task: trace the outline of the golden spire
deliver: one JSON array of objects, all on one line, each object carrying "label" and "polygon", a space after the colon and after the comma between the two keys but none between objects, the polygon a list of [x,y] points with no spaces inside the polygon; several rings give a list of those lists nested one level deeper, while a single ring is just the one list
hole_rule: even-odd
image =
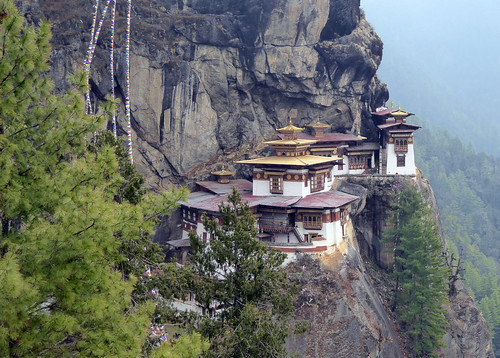
[{"label": "golden spire", "polygon": [[291,117],[290,116],[289,123],[286,127],[285,127],[277,129],[276,130],[281,133],[285,135],[285,140],[293,140],[297,139],[298,134],[304,130],[304,128],[297,127],[293,125]]},{"label": "golden spire", "polygon": [[312,128],[312,133],[315,138],[322,138],[324,135],[325,130],[331,126],[326,124],[321,123],[318,116],[316,122],[306,126]]},{"label": "golden spire", "polygon": [[224,184],[229,183],[229,177],[234,175],[235,173],[236,172],[232,172],[225,169],[225,165],[223,164],[220,171],[215,171],[210,173],[218,177],[218,182]]},{"label": "golden spire", "polygon": [[399,121],[404,122],[406,118],[414,114],[402,110],[400,105],[398,105],[398,110],[391,113],[390,115],[397,121]]}]

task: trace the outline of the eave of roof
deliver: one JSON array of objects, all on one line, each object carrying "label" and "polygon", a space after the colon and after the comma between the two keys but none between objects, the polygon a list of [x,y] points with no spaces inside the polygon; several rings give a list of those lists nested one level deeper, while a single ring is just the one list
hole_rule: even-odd
[{"label": "eave of roof", "polygon": [[232,192],[232,188],[234,188],[240,192],[251,192],[253,187],[252,182],[244,179],[235,179],[230,181],[226,184],[222,184],[218,182],[214,181],[200,181],[196,182],[196,184],[212,193],[217,194],[224,194]]},{"label": "eave of roof", "polygon": [[[358,136],[350,133],[341,133],[333,132],[331,133],[324,133],[323,137],[317,138],[308,134],[302,133],[298,135],[298,139],[312,139],[316,140],[319,144],[331,142],[340,142],[363,141]],[[279,137],[281,138],[284,136],[280,134]]]},{"label": "eave of roof", "polygon": [[301,199],[292,206],[298,208],[314,208],[319,209],[334,208],[338,208],[346,205],[358,199],[358,197],[353,195],[348,194],[338,191],[329,191],[320,193],[312,194]]},{"label": "eave of roof", "polygon": [[291,139],[289,140],[281,139],[279,140],[265,141],[264,144],[274,146],[281,146],[279,145],[288,146],[299,146],[310,145],[315,143],[319,140],[313,139],[315,140],[309,139]]},{"label": "eave of roof", "polygon": [[415,129],[422,128],[419,126],[407,123],[402,123],[390,122],[392,123],[387,123],[376,126],[380,129],[385,129],[394,127],[399,126],[405,126],[409,128]]},{"label": "eave of roof", "polygon": [[306,167],[319,164],[328,163],[340,160],[340,158],[336,157],[326,157],[311,155],[306,155],[302,156],[293,157],[283,156],[276,156],[256,158],[254,159],[237,161],[236,163],[240,164],[261,165],[283,165],[295,167]]},{"label": "eave of roof", "polygon": [[[346,205],[359,198],[358,197],[338,191],[329,191],[327,192],[317,193],[309,195],[303,198],[299,196],[285,196],[279,195],[257,196],[247,193],[241,195],[242,202],[246,203],[252,208],[262,206],[286,209],[287,208],[317,209],[338,208]],[[221,203],[227,202],[228,195],[215,195],[204,192],[204,196],[196,197],[196,200],[191,200],[192,194],[188,203],[180,203],[183,205],[195,209],[210,212],[218,212],[218,208]]]},{"label": "eave of roof", "polygon": [[359,145],[351,147],[346,148],[347,150],[347,152],[360,151],[375,151],[380,149],[379,144],[374,142],[366,142],[368,143],[363,143]]}]

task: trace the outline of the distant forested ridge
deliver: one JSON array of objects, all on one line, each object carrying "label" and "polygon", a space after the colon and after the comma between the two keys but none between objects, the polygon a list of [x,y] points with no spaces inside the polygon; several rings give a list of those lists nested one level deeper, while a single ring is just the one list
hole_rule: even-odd
[{"label": "distant forested ridge", "polygon": [[430,181],[440,208],[441,218],[448,241],[450,249],[461,254],[464,261],[462,274],[466,286],[479,304],[479,308],[490,326],[497,355],[500,348],[500,291],[499,287],[500,273],[500,181],[498,175],[500,171],[500,158],[476,152],[471,145],[465,145],[442,128],[429,128],[428,124],[423,124],[423,128],[416,133],[416,156],[417,166],[423,171]]}]

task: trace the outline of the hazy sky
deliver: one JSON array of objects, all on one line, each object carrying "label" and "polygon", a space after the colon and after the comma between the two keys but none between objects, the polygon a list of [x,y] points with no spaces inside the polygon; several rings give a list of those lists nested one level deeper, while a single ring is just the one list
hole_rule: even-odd
[{"label": "hazy sky", "polygon": [[[500,154],[500,149],[496,135],[500,129],[499,111],[500,103],[500,0],[361,0],[361,8],[365,10],[367,19],[384,42],[384,52],[381,66],[378,73],[382,81],[387,83],[392,100],[405,106],[407,110],[414,111],[427,121],[450,129],[453,134],[457,134],[466,142],[472,141],[478,150],[485,150],[493,154]],[[467,127],[474,124],[475,128]]]},{"label": "hazy sky", "polygon": [[361,0],[361,7],[365,10],[367,18],[384,42],[384,55],[390,57],[402,55],[415,65],[425,70],[428,74],[452,85],[481,86],[493,79],[500,79],[500,0],[412,0]]}]

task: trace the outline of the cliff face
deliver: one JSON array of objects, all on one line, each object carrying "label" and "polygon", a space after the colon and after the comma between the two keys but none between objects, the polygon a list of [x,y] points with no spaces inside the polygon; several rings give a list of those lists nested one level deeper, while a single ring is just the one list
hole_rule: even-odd
[{"label": "cliff face", "polygon": [[[388,98],[388,92],[375,75],[382,56],[382,42],[366,21],[359,7],[359,0],[251,0],[243,1],[221,0],[135,0],[133,4],[131,72],[131,105],[135,160],[139,168],[146,176],[150,187],[158,189],[170,182],[182,182],[204,176],[216,162],[231,161],[247,149],[251,151],[264,139],[274,135],[274,128],[286,125],[291,107],[299,111],[294,123],[304,126],[319,117],[336,131],[360,130],[364,136],[375,136],[369,113]],[[88,46],[93,0],[32,0],[20,2],[34,16],[47,16],[54,24],[54,47],[52,73],[59,89],[66,87],[66,76],[80,68]],[[91,77],[93,98],[100,102],[110,91],[109,68],[109,23],[105,22],[94,60]],[[125,2],[118,1],[117,34],[117,65],[115,85],[122,98],[125,79],[123,55]],[[120,131],[124,135],[125,123],[121,114]]]},{"label": "cliff face", "polygon": [[[287,348],[290,354],[296,353],[301,357],[337,357],[341,358],[360,357],[412,357],[403,333],[399,331],[389,308],[391,301],[393,288],[386,271],[380,268],[388,265],[390,258],[381,242],[391,191],[404,185],[401,177],[377,176],[359,176],[336,182],[337,189],[360,196],[361,200],[352,208],[353,226],[347,230],[348,238],[335,250],[319,255],[314,260],[309,256],[302,257],[288,267],[290,277],[298,286],[295,304],[296,309],[294,325],[298,321],[305,321],[308,325],[307,332],[290,336],[287,342]],[[437,352],[439,357],[472,357],[493,358],[490,332],[475,303],[459,280],[457,287],[457,293],[451,297],[446,315],[449,325],[443,338],[444,345]],[[434,197],[430,186],[424,177],[418,175],[414,182],[432,205]]]},{"label": "cliff face", "polygon": [[[293,123],[303,126],[318,118],[331,125],[333,131],[353,131],[375,140],[376,134],[369,113],[388,99],[387,87],[378,81],[376,73],[382,54],[382,42],[367,22],[359,8],[359,0],[134,0],[132,21],[131,102],[135,162],[151,188],[159,190],[170,183],[187,183],[206,176],[217,164],[255,153],[262,141],[274,135],[274,128],[287,124],[290,109],[296,108],[299,114]],[[362,260],[368,256],[383,267],[388,261],[380,241],[388,200],[387,193],[395,185],[394,178],[370,179],[357,185],[341,183],[341,189],[362,197],[356,212],[351,238],[338,250],[316,260],[304,259],[290,267],[290,274],[300,287],[297,299],[297,319],[309,321],[309,331],[291,336],[287,343],[290,352],[306,357],[400,357],[405,355],[390,315],[383,304],[384,290]],[[93,0],[21,0],[17,2],[30,22],[46,16],[53,24],[52,76],[56,79],[56,87],[61,90],[67,88],[67,76],[81,68],[89,40]],[[463,289],[451,302],[449,312],[450,328],[444,340],[448,346],[440,351],[441,357],[491,357],[491,338],[485,323],[470,297]],[[91,75],[92,96],[98,106],[110,91],[109,66],[109,23],[105,22],[94,60]],[[115,88],[123,103],[125,83],[124,59],[125,1],[118,0]],[[119,105],[119,133],[125,135],[123,105]],[[431,192],[430,188],[423,180],[420,187]]]},{"label": "cliff face", "polygon": [[287,341],[287,350],[292,354],[296,353],[300,357],[336,357],[340,358],[361,357],[404,357],[404,352],[388,310],[380,297],[374,282],[370,276],[354,242],[349,240],[344,242],[338,251],[329,253],[315,259],[305,256],[289,267],[289,276],[298,286],[295,304],[296,308],[295,320],[307,322],[308,331],[304,333],[291,335]]},{"label": "cliff face", "polygon": [[[396,176],[362,176],[350,178],[337,184],[338,189],[350,193],[357,195],[362,198],[353,221],[357,247],[362,257],[377,264],[377,267],[389,267],[392,257],[382,242],[383,233],[386,228],[385,224],[389,207],[391,193],[403,186],[403,178]],[[485,320],[461,281],[458,281],[456,287],[457,293],[451,297],[445,315],[449,325],[443,338],[444,347],[439,348],[437,353],[441,357],[474,357],[493,358],[491,334]],[[432,188],[425,177],[419,171],[413,181],[432,208],[438,225],[443,243],[446,248],[446,242],[440,223],[439,212]],[[368,275],[380,299],[388,304],[391,297],[390,287],[384,284],[383,280],[373,270]],[[404,343],[400,345],[404,349]]]}]

